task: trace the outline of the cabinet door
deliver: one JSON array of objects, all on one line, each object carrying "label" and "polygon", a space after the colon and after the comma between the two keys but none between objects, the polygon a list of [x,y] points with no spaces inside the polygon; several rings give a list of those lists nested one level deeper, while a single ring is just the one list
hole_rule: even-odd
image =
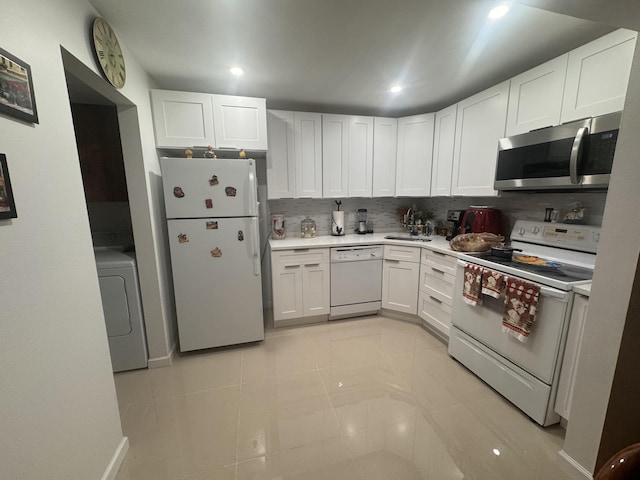
[{"label": "cabinet door", "polygon": [[191,148],[195,146],[206,147],[216,145],[214,130],[212,99],[210,94],[162,90],[151,90],[151,95],[156,144],[157,148]]},{"label": "cabinet door", "polygon": [[303,277],[302,281],[303,285],[303,316],[325,315],[330,313],[330,285],[329,264],[305,264],[302,271]]},{"label": "cabinet door", "polygon": [[374,121],[373,171],[373,178],[372,195],[375,197],[390,197],[395,195],[396,171],[397,141],[397,119],[376,117]]},{"label": "cabinet door", "polygon": [[349,125],[350,117],[345,115],[330,115],[324,114],[322,117],[322,170],[323,180],[322,185],[324,198],[343,198],[348,197],[349,153]]},{"label": "cabinet door", "polygon": [[415,315],[417,311],[418,288],[419,272],[419,264],[388,259],[384,259],[383,264],[382,295],[382,307],[387,309]]},{"label": "cabinet door", "polygon": [[396,179],[396,196],[428,196],[430,192],[434,126],[435,114],[424,114],[398,119],[398,137]]},{"label": "cabinet door", "polygon": [[448,338],[451,324],[451,315],[452,307],[441,300],[435,292],[431,291],[421,291],[419,292],[418,305],[418,315],[424,322],[428,326],[436,330]]},{"label": "cabinet door", "polygon": [[268,124],[268,135],[269,149],[267,153],[267,193],[269,199],[290,198],[295,198],[295,174],[294,151],[294,135],[293,112],[269,110],[267,114]]},{"label": "cabinet door", "polygon": [[373,117],[353,116],[349,118],[348,153],[348,197],[372,197],[373,170],[373,150],[374,128]]},{"label": "cabinet door", "polygon": [[296,182],[296,198],[322,198],[322,114],[316,113],[294,112],[294,133],[295,145],[294,152],[295,160]]},{"label": "cabinet door", "polygon": [[509,88],[508,80],[458,103],[454,151],[454,158],[451,195],[468,196],[494,196],[498,193],[493,188],[497,155],[498,140],[504,138]]},{"label": "cabinet door", "polygon": [[575,380],[576,369],[581,347],[588,307],[588,298],[581,295],[576,295],[574,301],[571,316],[564,356],[563,359],[554,410],[565,419],[569,421],[570,409],[573,396],[573,391]]},{"label": "cabinet door", "polygon": [[454,149],[457,105],[453,105],[436,113],[435,118],[435,125],[431,192],[431,196],[450,196]]},{"label": "cabinet door", "polygon": [[274,321],[303,317],[303,290],[302,265],[294,265],[278,266],[274,263],[272,275],[273,301],[273,307]]},{"label": "cabinet door", "polygon": [[516,135],[535,129],[559,124],[567,66],[568,54],[565,54],[519,75],[511,79],[506,129],[506,136]]},{"label": "cabinet door", "polygon": [[218,148],[223,149],[242,149],[263,151],[267,150],[266,99],[260,98],[219,95],[212,95],[215,134]]},{"label": "cabinet door", "polygon": [[635,46],[637,33],[632,31],[620,29],[574,50],[569,53],[569,57],[561,119],[562,123],[582,118],[619,111],[623,109]]}]

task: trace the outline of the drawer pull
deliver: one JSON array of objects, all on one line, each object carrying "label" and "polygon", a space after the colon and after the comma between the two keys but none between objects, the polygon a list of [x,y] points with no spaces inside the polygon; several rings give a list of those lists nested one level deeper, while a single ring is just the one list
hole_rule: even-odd
[{"label": "drawer pull", "polygon": [[387,258],[383,260],[386,260],[384,261],[396,263],[400,263],[400,260],[393,259],[389,259]]},{"label": "drawer pull", "polygon": [[286,264],[285,269],[289,269],[298,268],[301,266],[299,265],[287,265]]},{"label": "drawer pull", "polygon": [[298,253],[299,252],[307,252],[311,249],[307,248],[302,248],[304,249],[294,249],[294,252]]},{"label": "drawer pull", "polygon": [[317,267],[321,264],[319,263],[315,263],[313,264],[306,264],[303,266],[308,267]]},{"label": "drawer pull", "polygon": [[439,304],[440,304],[444,303],[439,299],[430,295],[429,294],[429,298],[435,302]]},{"label": "drawer pull", "polygon": [[443,252],[433,251],[432,249],[431,253],[441,256],[446,256],[446,254],[442,253]]},{"label": "drawer pull", "polygon": [[446,273],[444,271],[437,269],[433,267],[431,267],[432,271],[443,275]]}]

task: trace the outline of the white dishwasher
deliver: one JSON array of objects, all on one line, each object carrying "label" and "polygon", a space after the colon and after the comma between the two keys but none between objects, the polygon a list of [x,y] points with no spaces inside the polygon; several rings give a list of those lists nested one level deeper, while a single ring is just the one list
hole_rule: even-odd
[{"label": "white dishwasher", "polygon": [[382,286],[382,270],[383,246],[373,246],[331,247],[330,315],[329,320],[367,314],[376,312],[381,309]]}]

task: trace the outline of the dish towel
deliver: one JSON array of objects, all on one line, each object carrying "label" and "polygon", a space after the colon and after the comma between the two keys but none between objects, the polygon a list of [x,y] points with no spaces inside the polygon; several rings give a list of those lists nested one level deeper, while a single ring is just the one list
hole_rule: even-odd
[{"label": "dish towel", "polygon": [[505,305],[502,324],[502,331],[508,333],[524,343],[527,341],[534,322],[538,306],[540,291],[540,287],[536,285],[520,280],[509,278],[507,282],[505,290]]},{"label": "dish towel", "polygon": [[483,268],[475,265],[467,264],[464,270],[464,275],[463,298],[466,303],[474,306],[483,304],[481,293],[482,293],[482,286]]},{"label": "dish towel", "polygon": [[493,271],[485,268],[482,277],[482,294],[488,295],[494,298],[499,298],[502,294],[504,290],[506,277],[501,273]]}]

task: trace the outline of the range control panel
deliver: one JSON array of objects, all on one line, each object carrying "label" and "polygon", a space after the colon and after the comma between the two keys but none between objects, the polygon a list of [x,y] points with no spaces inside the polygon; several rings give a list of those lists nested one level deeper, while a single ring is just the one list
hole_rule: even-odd
[{"label": "range control panel", "polygon": [[601,231],[600,227],[588,225],[568,224],[517,220],[513,228],[511,234],[511,240],[521,241],[548,246],[566,248],[574,250],[592,253],[596,253]]}]

